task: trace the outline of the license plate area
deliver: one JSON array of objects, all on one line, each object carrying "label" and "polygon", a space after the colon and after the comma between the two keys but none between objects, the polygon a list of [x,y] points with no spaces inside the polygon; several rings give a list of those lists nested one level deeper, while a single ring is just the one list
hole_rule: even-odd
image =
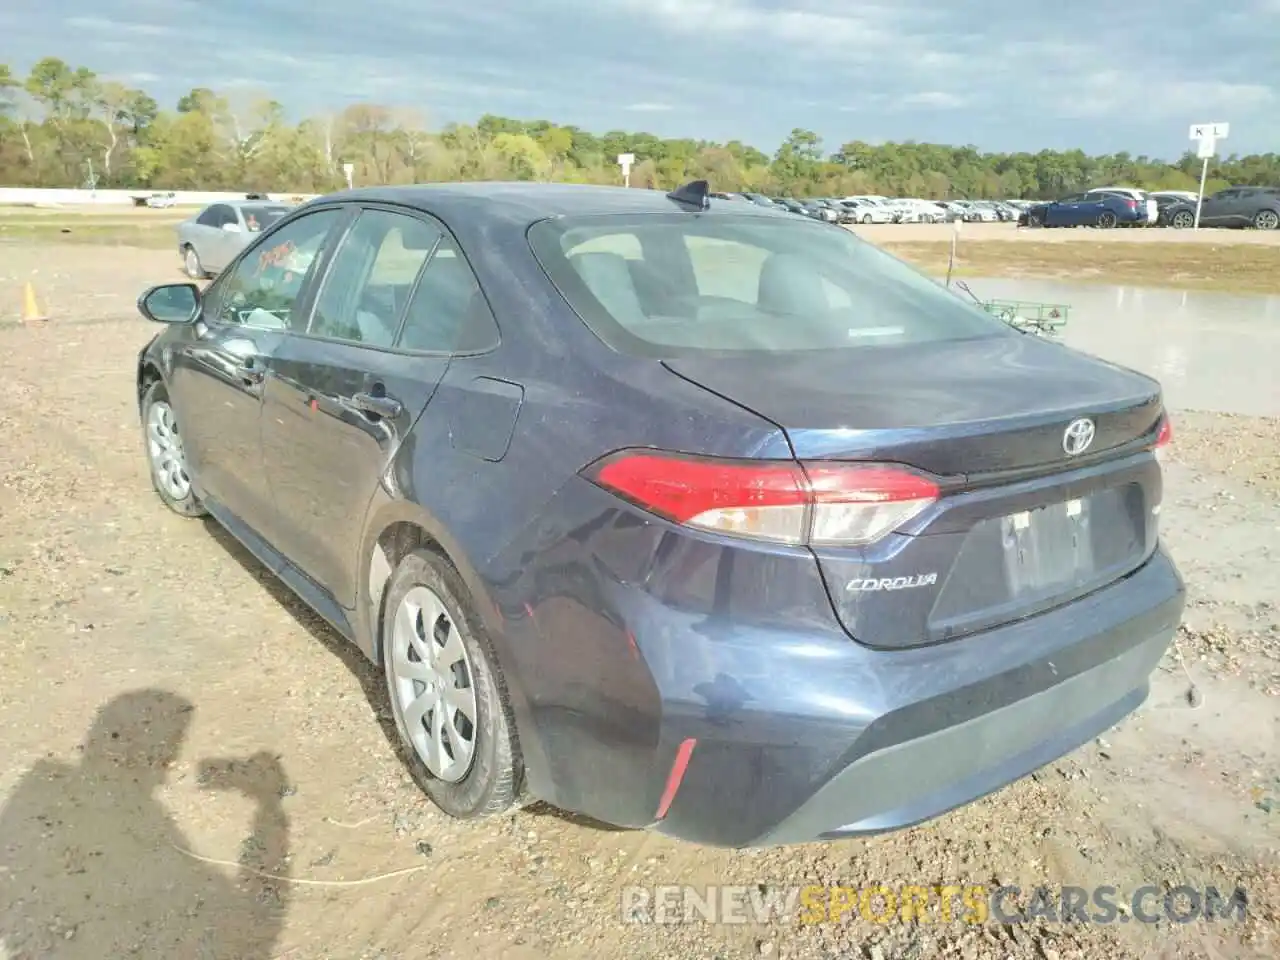
[{"label": "license plate area", "polygon": [[1097,570],[1092,527],[1091,498],[1077,498],[1051,504],[999,518],[1006,584],[1011,598],[1042,594],[1046,591],[1076,586],[1089,580]]}]

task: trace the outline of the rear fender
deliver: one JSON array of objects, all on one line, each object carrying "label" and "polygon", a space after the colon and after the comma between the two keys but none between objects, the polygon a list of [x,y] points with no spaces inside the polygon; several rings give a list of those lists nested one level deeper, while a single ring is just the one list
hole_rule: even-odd
[{"label": "rear fender", "polygon": [[380,485],[370,506],[359,556],[356,603],[353,620],[357,645],[372,662],[381,666],[381,625],[385,610],[385,590],[393,571],[392,562],[378,542],[395,524],[406,523],[416,526],[429,542],[428,548],[435,549],[448,559],[458,573],[474,600],[474,610],[492,642],[491,650],[503,675],[508,703],[512,711],[527,789],[535,796],[550,795],[549,766],[540,742],[536,738],[530,705],[517,676],[508,647],[505,619],[488,587],[458,543],[439,520],[417,504],[394,498]]}]

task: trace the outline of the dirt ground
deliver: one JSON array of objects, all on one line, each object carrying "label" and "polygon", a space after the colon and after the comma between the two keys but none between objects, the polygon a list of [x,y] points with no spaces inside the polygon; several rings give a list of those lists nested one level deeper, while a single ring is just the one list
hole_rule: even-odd
[{"label": "dirt ground", "polygon": [[[895,836],[756,852],[715,851],[640,832],[606,830],[539,807],[478,824],[450,822],[419,794],[399,761],[380,676],[218,528],[171,515],[149,489],[132,391],[135,354],[155,331],[134,313],[133,298],[148,283],[178,278],[176,253],[155,250],[0,244],[0,678],[0,935],[10,958],[287,958],[324,960],[702,958],[1057,960],[1264,958],[1280,955],[1280,614],[1274,589],[1280,548],[1280,422],[1179,411],[1162,526],[1188,582],[1190,603],[1177,647],[1158,671],[1148,705],[1102,740],[970,807]],[[1117,887],[1121,900],[1144,885],[1247,889],[1247,922],[989,925],[848,922],[659,925],[623,922],[619,903],[628,885],[959,885],[1000,883]],[[25,280],[33,280],[54,319],[24,326],[12,322]],[[287,882],[236,869],[237,860]]]}]

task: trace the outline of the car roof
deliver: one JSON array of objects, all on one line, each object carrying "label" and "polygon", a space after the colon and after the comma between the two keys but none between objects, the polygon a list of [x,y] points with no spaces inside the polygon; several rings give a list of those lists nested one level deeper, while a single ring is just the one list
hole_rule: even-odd
[{"label": "car roof", "polygon": [[[455,219],[480,217],[526,225],[542,220],[564,217],[675,212],[684,209],[660,190],[575,184],[516,182],[455,182],[449,183],[361,188],[329,194],[310,201],[307,205],[341,202],[366,202],[396,204],[428,212],[448,222]],[[762,207],[745,205],[731,200],[712,199],[707,213],[740,216],[778,217],[785,215]]]}]

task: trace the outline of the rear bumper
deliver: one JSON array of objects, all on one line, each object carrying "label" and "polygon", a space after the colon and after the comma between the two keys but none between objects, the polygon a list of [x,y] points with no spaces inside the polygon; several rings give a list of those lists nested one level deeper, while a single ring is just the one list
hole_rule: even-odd
[{"label": "rear bumper", "polygon": [[689,737],[698,741],[668,815],[655,829],[677,837],[716,845],[758,846],[794,843],[895,830],[928,820],[999,789],[1067,753],[1115,725],[1145,700],[1150,676],[1172,641],[1184,604],[1184,586],[1172,562],[1161,552],[1135,574],[1075,604],[1028,620],[950,643],[911,651],[870,651],[851,643],[846,656],[811,665],[806,680],[784,667],[776,672],[781,683],[808,683],[804,701],[815,707],[808,715],[768,710],[768,702],[786,703],[788,695],[761,685],[744,698],[743,715],[734,724],[685,716],[687,704],[672,704],[663,739],[668,750]]}]

